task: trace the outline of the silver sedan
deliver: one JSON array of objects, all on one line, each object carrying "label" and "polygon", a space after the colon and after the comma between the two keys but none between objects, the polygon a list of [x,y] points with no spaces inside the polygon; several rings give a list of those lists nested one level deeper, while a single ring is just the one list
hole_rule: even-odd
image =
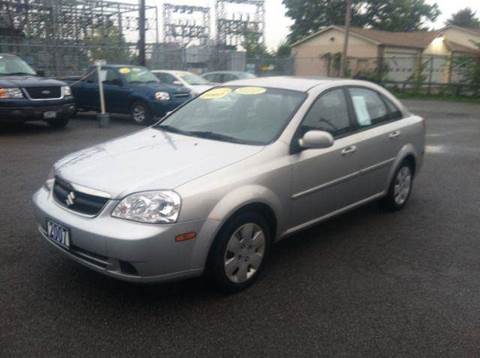
[{"label": "silver sedan", "polygon": [[121,138],[69,155],[55,164],[44,186],[35,193],[33,198],[39,231],[46,240],[70,258],[94,270],[123,280],[141,282],[157,282],[197,276],[205,274],[222,290],[236,292],[252,284],[261,272],[273,243],[308,227],[376,199],[388,210],[399,210],[405,206],[410,196],[414,179],[422,165],[425,141],[425,121],[412,114],[386,90],[368,82],[344,80],[324,80],[280,77],[242,80],[209,90],[178,109],[151,127]]}]

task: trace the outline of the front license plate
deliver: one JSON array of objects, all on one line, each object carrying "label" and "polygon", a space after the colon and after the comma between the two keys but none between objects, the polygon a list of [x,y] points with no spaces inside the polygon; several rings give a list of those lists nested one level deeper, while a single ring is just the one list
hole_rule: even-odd
[{"label": "front license plate", "polygon": [[44,115],[44,119],[53,119],[57,117],[57,113],[53,111],[46,111],[48,112],[44,112],[43,117]]},{"label": "front license plate", "polygon": [[56,243],[57,243],[66,248],[70,248],[70,230],[67,228],[61,225],[54,222],[48,220],[47,223],[47,234],[48,238]]}]

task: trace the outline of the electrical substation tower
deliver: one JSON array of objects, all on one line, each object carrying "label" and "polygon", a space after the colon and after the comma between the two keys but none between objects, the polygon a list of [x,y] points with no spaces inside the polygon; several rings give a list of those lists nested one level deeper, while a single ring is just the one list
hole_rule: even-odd
[{"label": "electrical substation tower", "polygon": [[169,43],[179,43],[182,47],[194,42],[199,45],[204,45],[208,42],[211,33],[210,18],[210,7],[180,5],[165,3],[163,7],[164,38],[164,42]]},{"label": "electrical substation tower", "polygon": [[243,43],[246,35],[255,36],[256,40],[261,43],[265,43],[265,0],[217,0],[215,8],[216,12],[216,20],[217,42],[220,46],[237,46]]}]

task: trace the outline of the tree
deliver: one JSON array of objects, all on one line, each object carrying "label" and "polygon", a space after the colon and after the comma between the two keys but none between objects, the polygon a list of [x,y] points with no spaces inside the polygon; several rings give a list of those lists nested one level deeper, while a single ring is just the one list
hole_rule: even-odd
[{"label": "tree", "polygon": [[291,46],[286,42],[284,42],[280,44],[275,52],[275,57],[281,58],[288,57],[291,55]]},{"label": "tree", "polygon": [[471,9],[467,7],[467,8],[458,11],[457,13],[453,14],[449,20],[446,21],[447,25],[454,25],[462,27],[471,28],[480,28],[480,20],[476,16],[476,12]]},{"label": "tree", "polygon": [[375,29],[389,31],[409,32],[412,31],[425,30],[425,24],[427,21],[434,22],[440,14],[440,11],[437,4],[430,5],[424,0],[369,0],[365,2],[365,21],[367,25]]},{"label": "tree", "polygon": [[[423,29],[426,21],[434,21],[438,17],[440,13],[438,5],[428,5],[425,0],[352,0],[352,26],[363,27],[367,26],[376,29],[392,31],[411,31]],[[333,25],[343,25],[345,20],[345,0],[312,0],[308,1],[302,0],[282,0],[287,8],[287,15],[294,20],[289,37],[289,42],[294,42],[311,34],[319,30],[323,27]]]},{"label": "tree", "polygon": [[[345,20],[345,13],[346,9],[344,0],[317,0],[313,1],[297,0],[282,0],[287,9],[286,15],[293,19],[294,23],[291,27],[291,32],[288,37],[289,42],[292,43],[305,37],[319,30],[323,27],[333,25],[343,25]],[[361,8],[364,1],[358,0],[353,0],[352,5],[352,26],[362,26],[366,25],[364,18],[361,14]]]},{"label": "tree", "polygon": [[93,36],[90,38],[86,39],[86,43],[90,51],[91,60],[103,59],[111,63],[128,63],[130,60],[129,48],[123,35],[121,34],[120,29],[111,22],[109,22],[105,26],[101,26],[95,29]]},{"label": "tree", "polygon": [[260,40],[261,34],[247,29],[244,33],[244,40],[242,46],[245,50],[247,54],[247,58],[251,58],[259,56],[265,56],[267,57],[271,55],[266,47]]}]

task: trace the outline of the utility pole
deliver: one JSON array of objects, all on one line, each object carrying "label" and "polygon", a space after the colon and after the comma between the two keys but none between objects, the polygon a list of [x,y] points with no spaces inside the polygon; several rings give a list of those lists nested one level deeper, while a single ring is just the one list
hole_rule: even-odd
[{"label": "utility pole", "polygon": [[348,45],[350,32],[351,22],[352,4],[352,0],[346,0],[346,4],[345,27],[345,33],[344,46],[342,55],[341,76],[342,77],[346,77],[348,68]]},{"label": "utility pole", "polygon": [[146,17],[145,12],[145,0],[139,0],[139,40],[138,44],[139,50],[139,63],[142,67],[146,65],[145,44],[146,33],[144,32],[146,31],[145,26]]}]

